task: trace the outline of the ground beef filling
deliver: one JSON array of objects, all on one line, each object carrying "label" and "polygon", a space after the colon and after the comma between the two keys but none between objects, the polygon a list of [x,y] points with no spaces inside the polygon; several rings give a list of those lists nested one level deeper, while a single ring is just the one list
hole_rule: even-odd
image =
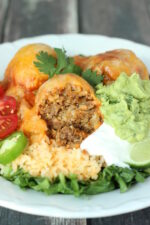
[{"label": "ground beef filling", "polygon": [[41,118],[45,120],[47,124],[49,129],[48,131],[48,135],[56,140],[59,145],[65,145],[74,143],[75,144],[79,144],[88,134],[92,133],[95,129],[95,124],[99,124],[100,118],[98,111],[97,102],[92,97],[90,93],[79,86],[73,86],[69,84],[64,88],[60,89],[56,88],[51,91],[46,99],[42,103],[39,108],[39,113],[41,116]]}]

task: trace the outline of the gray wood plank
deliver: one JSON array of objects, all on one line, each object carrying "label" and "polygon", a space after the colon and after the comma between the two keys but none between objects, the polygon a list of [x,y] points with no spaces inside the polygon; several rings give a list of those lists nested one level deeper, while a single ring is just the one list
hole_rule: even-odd
[{"label": "gray wood plank", "polygon": [[86,220],[78,219],[71,219],[53,218],[45,217],[29,215],[30,214],[25,214],[21,213],[6,209],[2,208],[0,208],[0,225],[71,225],[86,225]]},{"label": "gray wood plank", "polygon": [[110,217],[106,218],[88,220],[88,225],[149,225],[150,223],[150,208],[142,210],[133,213],[121,215],[119,216]]},{"label": "gray wood plank", "polygon": [[150,1],[148,0],[136,1],[138,0],[126,0],[122,1],[118,0],[79,0],[80,24],[80,32],[85,33],[91,33],[100,34],[125,38],[140,42],[147,44],[150,44]]},{"label": "gray wood plank", "polygon": [[54,224],[63,225],[86,225],[87,224],[85,219],[69,219],[55,218],[51,218],[48,220],[47,218],[47,223],[44,225],[56,225]]},{"label": "gray wood plank", "polygon": [[43,34],[58,33],[63,33],[78,32],[78,28],[77,5],[77,0],[21,0],[11,0],[4,33],[4,41],[11,41],[23,37],[27,37],[39,35]]},{"label": "gray wood plank", "polygon": [[2,42],[4,29],[5,25],[5,19],[8,9],[9,5],[8,2],[9,4],[8,0],[0,0],[0,42]]}]

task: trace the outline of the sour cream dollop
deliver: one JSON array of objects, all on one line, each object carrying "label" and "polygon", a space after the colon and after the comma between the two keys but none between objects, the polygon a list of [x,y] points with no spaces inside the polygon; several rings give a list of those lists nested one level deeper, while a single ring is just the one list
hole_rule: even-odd
[{"label": "sour cream dollop", "polygon": [[81,147],[82,150],[86,150],[90,155],[97,156],[103,156],[108,166],[113,164],[118,166],[121,167],[129,167],[127,163],[126,162],[128,161],[129,149],[131,148],[131,144],[128,142],[119,138],[115,133],[113,128],[109,125],[105,123],[103,123],[95,132],[90,135],[82,142],[80,147]]}]

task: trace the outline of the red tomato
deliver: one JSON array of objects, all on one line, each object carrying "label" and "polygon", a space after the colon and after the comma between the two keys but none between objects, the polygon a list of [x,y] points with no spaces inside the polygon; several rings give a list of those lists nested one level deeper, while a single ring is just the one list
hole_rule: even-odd
[{"label": "red tomato", "polygon": [[18,116],[14,114],[15,115],[1,116],[0,117],[0,139],[2,139],[6,137],[10,134],[17,129],[18,120]]},{"label": "red tomato", "polygon": [[5,116],[10,115],[15,113],[16,109],[16,101],[14,97],[10,96],[5,96],[1,98],[0,99],[0,116]]},{"label": "red tomato", "polygon": [[0,97],[4,95],[4,91],[1,85],[0,87]]}]

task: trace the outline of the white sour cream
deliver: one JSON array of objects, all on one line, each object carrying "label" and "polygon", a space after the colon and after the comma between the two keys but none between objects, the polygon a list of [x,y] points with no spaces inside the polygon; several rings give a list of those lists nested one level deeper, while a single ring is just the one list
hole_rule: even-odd
[{"label": "white sour cream", "polygon": [[113,128],[112,127],[105,123],[103,123],[95,132],[90,135],[82,142],[80,148],[86,150],[90,155],[99,156],[103,156],[108,166],[113,164],[122,167],[130,167],[125,162],[129,161],[128,160],[129,148],[130,150],[131,145],[130,143],[126,141],[119,138],[115,133]]}]

